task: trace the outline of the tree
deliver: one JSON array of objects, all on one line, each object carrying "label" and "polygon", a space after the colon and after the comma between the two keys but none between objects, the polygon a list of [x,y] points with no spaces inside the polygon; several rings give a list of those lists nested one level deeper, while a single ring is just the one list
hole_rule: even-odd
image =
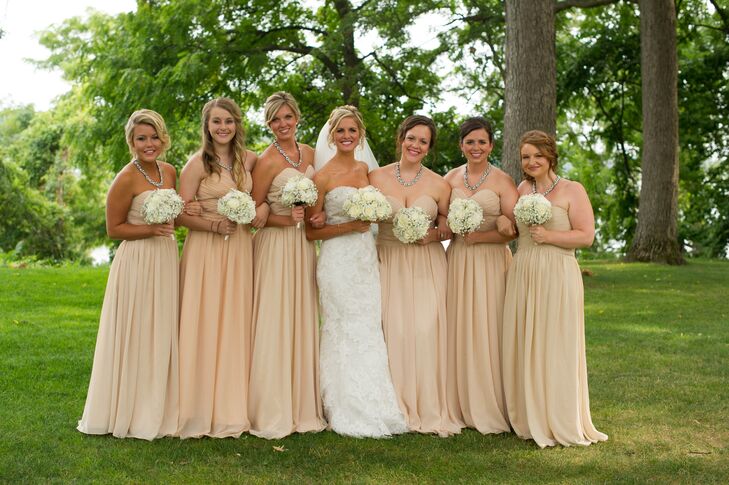
[{"label": "tree", "polygon": [[677,237],[679,164],[678,159],[678,68],[676,38],[676,12],[673,0],[640,0],[642,97],[643,115],[643,138],[641,186],[636,233],[627,255],[629,260],[661,262],[680,265],[683,261]]}]

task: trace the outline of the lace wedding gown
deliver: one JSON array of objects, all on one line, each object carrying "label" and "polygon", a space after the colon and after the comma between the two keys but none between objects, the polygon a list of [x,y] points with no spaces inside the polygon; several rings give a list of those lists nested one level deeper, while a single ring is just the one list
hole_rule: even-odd
[{"label": "lace wedding gown", "polygon": [[[331,429],[339,434],[357,437],[384,437],[406,432],[408,428],[398,406],[389,370],[387,353],[381,323],[381,294],[376,246],[371,232],[346,234],[322,242],[317,268],[317,278],[323,322],[320,340],[320,378],[323,406]],[[328,224],[338,224],[352,220],[343,211],[343,204],[356,188],[337,187],[326,194],[324,206]]]}]

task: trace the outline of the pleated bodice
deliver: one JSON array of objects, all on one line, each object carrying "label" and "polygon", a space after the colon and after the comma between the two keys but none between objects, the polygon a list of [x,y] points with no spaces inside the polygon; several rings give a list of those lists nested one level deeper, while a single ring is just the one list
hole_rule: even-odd
[{"label": "pleated bodice", "polygon": [[284,186],[285,186],[289,179],[298,175],[312,178],[314,174],[314,170],[312,166],[308,166],[304,174],[292,167],[286,167],[278,174],[273,179],[267,195],[267,200],[272,214],[281,215],[291,215],[291,208],[284,206],[281,202],[281,198]]}]

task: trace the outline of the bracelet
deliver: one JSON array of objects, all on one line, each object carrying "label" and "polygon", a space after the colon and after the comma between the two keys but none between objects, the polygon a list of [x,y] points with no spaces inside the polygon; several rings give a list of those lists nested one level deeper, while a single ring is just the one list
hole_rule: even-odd
[{"label": "bracelet", "polygon": [[210,232],[214,232],[213,229],[213,227],[214,221],[210,221]]}]

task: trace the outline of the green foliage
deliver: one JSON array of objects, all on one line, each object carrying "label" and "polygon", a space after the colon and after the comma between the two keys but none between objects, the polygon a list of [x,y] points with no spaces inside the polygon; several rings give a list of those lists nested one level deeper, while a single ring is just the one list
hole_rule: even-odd
[{"label": "green foliage", "polygon": [[[75,430],[86,396],[101,305],[108,268],[0,269],[0,409],[3,434],[0,440],[0,482],[161,483],[258,483],[281,482],[318,483],[364,482],[369,483],[592,483],[609,481],[635,483],[726,483],[729,479],[729,427],[725,419],[729,397],[728,376],[729,342],[728,262],[696,261],[679,268],[648,264],[584,263],[595,275],[585,278],[586,337],[592,420],[611,439],[593,446],[544,449],[510,434],[484,436],[470,429],[450,438],[412,434],[383,440],[345,438],[329,432],[291,436],[282,440],[270,441],[245,435],[238,439],[163,439],[152,442],[84,435]],[[283,446],[285,451],[275,451],[272,446]]]}]

